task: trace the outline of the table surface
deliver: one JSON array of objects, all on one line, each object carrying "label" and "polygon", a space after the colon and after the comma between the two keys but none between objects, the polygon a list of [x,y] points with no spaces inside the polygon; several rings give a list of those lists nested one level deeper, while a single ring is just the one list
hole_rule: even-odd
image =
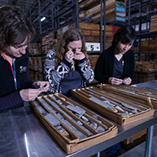
[{"label": "table surface", "polygon": [[[117,125],[118,129],[118,135],[115,137],[93,146],[69,155],[67,155],[52,136],[47,130],[37,117],[30,108],[29,106],[25,106],[20,108],[12,109],[0,112],[0,156],[7,157],[11,156],[14,157],[54,157],[73,156],[77,157],[82,156],[90,156],[95,154],[125,139],[130,137],[135,134],[153,125],[157,122],[157,111],[154,112],[156,113],[152,116],[124,126],[119,125],[113,122],[113,123]],[[154,87],[157,87],[157,81],[150,81],[152,82],[141,83],[136,85],[137,87],[149,89],[154,89]],[[154,90],[157,91],[157,89]]]},{"label": "table surface", "polygon": [[137,83],[139,84],[131,85],[133,86],[145,89],[152,90],[157,92],[157,80],[155,80],[151,81],[142,83]]}]

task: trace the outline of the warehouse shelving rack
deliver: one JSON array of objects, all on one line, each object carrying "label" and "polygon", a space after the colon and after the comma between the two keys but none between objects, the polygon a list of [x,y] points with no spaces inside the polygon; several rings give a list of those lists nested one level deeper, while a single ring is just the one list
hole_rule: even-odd
[{"label": "warehouse shelving rack", "polygon": [[[57,30],[58,29],[66,26],[75,22],[76,22],[76,28],[79,28],[79,22],[82,21],[88,22],[93,21],[100,24],[100,52],[95,52],[97,54],[101,52],[105,49],[105,31],[102,31],[102,27],[106,25],[106,24],[111,25],[121,26],[123,24],[119,22],[107,21],[105,20],[106,16],[104,16],[106,11],[105,7],[106,1],[104,0],[96,1],[88,7],[90,7],[93,5],[97,4],[101,4],[101,11],[100,9],[101,18],[99,19],[93,19],[90,17],[85,18],[81,17],[79,17],[79,14],[89,8],[81,8],[81,4],[82,5],[90,1],[91,0],[82,0],[80,3],[79,0],[55,0],[47,1],[49,0],[42,1],[38,0],[38,1],[34,3],[30,9],[29,17],[32,22],[34,27],[35,27],[36,32],[36,36],[34,40],[34,42],[39,42],[41,46],[40,51],[41,53],[37,55],[33,55],[30,57],[36,57],[38,56],[44,58],[45,54],[44,55],[43,50],[42,37],[46,35],[50,32],[52,32],[52,36],[54,40],[55,34]],[[31,69],[29,70],[34,71],[34,73],[38,72],[42,74],[43,74],[43,78],[44,80],[44,75],[43,64],[42,66],[42,71],[40,71]],[[46,21],[41,22],[41,17],[46,17]],[[90,54],[94,52],[89,52],[88,52]],[[105,5],[103,7],[102,3],[103,4]]]},{"label": "warehouse shelving rack", "polygon": [[[52,4],[53,12],[52,16],[54,24],[53,25],[53,31],[55,31],[60,28],[68,25],[72,23],[76,22],[76,28],[79,28],[79,22],[82,21],[86,22],[87,23],[91,21],[92,21],[95,23],[99,23],[100,25],[100,51],[99,53],[103,51],[105,47],[105,30],[103,33],[102,28],[102,27],[106,25],[106,24],[111,25],[121,26],[123,23],[111,21],[106,21],[106,16],[103,16],[106,12],[105,6],[106,2],[106,0],[93,1],[95,2],[93,3],[92,3],[87,7],[81,8],[82,5],[90,1],[91,0],[82,0],[80,3],[79,0],[68,0],[63,2],[62,0],[58,1],[54,0]],[[101,9],[100,10],[101,17],[100,19],[96,19],[90,18],[93,16],[87,17],[79,17],[79,14],[86,10],[87,10],[94,5],[97,5],[95,4],[100,4]],[[102,37],[104,37],[104,40],[102,40]],[[104,3],[104,7],[103,5]]]},{"label": "warehouse shelving rack", "polygon": [[[76,22],[76,27],[79,28],[79,21],[83,21],[87,23],[92,21],[95,23],[100,24],[100,52],[87,52],[90,54],[98,54],[102,52],[105,48],[105,35],[106,37],[105,31],[102,31],[102,26],[110,25],[121,26],[125,23],[123,23],[112,21],[107,21],[105,16],[106,10],[105,6],[106,2],[107,1],[103,0],[96,1],[92,4],[87,7],[80,7],[84,4],[90,1],[91,0],[82,0],[80,3],[79,0],[55,0],[47,1],[45,0],[44,3],[39,0],[31,7],[30,12],[30,18],[37,32],[37,35],[34,40],[41,43],[41,54],[38,55],[40,56],[44,56],[42,49],[42,37],[50,32],[52,32],[52,37],[54,40],[57,29],[67,26],[72,23]],[[136,55],[138,59],[136,60],[140,60],[140,55],[142,55],[142,53],[140,53],[140,42],[142,38],[153,38],[155,33],[150,33],[149,30],[149,24],[151,15],[156,14],[156,11],[152,9],[152,5],[155,5],[157,2],[154,0],[150,0],[149,2],[140,0],[141,1],[131,0],[126,0],[126,6],[127,18],[128,16],[126,23],[127,23],[134,26],[135,28],[135,25],[139,25],[139,30],[137,36],[137,42],[134,44],[138,45],[138,51],[134,53]],[[100,19],[93,19],[92,16],[86,17],[79,17],[79,14],[83,12],[95,4],[101,4],[101,7],[100,12],[101,16]],[[147,23],[146,30],[144,31],[140,30],[143,23]],[[157,52],[155,52],[151,54],[145,53],[146,58],[148,58],[147,56],[155,54]],[[46,18],[46,20],[42,22],[40,20],[44,15]],[[143,8],[145,8],[145,11],[143,11]],[[44,75],[43,70],[42,73]]]},{"label": "warehouse shelving rack", "polygon": [[[138,41],[134,43],[138,45],[138,49],[136,54],[138,55],[137,61],[138,60],[139,62],[140,58],[140,49],[141,39],[144,38],[150,38],[157,37],[157,32],[149,32],[149,28],[150,18],[152,15],[157,14],[157,10],[151,7],[154,5],[157,5],[157,1],[155,0],[149,0],[151,1],[145,0],[143,1],[141,0],[137,2],[136,0],[128,0],[127,3],[127,10],[126,10],[128,13],[128,23],[133,26],[139,25],[139,29],[137,33],[137,37]],[[146,23],[146,29],[144,30],[140,29],[142,28],[142,24],[143,24]],[[134,14],[132,13],[136,13],[137,14]],[[154,51],[153,55],[155,53]],[[132,14],[132,16],[130,15]],[[147,56],[147,53],[146,54]]]},{"label": "warehouse shelving rack", "polygon": [[[141,45],[141,41],[145,39],[155,39],[153,38],[157,37],[157,32],[149,32],[150,28],[150,20],[151,16],[157,14],[157,10],[156,11],[155,7],[157,8],[157,1],[155,0],[142,0],[138,1],[134,0],[127,0],[127,10],[126,10],[128,13],[128,23],[131,25],[135,27],[137,25],[139,26],[139,30],[137,32],[137,39],[134,45],[138,47],[137,52],[135,52],[135,56],[137,56],[137,61],[140,61],[140,56],[143,55],[144,55],[145,59],[145,61],[153,60],[154,59],[154,55],[157,54],[157,52],[154,52],[142,53],[140,49]],[[140,72],[136,72],[136,83],[138,83],[138,78],[139,74],[145,74],[147,73]],[[142,30],[142,25],[145,24],[145,28],[146,29]],[[153,72],[149,74],[155,74],[157,73]]]},{"label": "warehouse shelving rack", "polygon": [[[31,42],[32,48],[34,50],[33,43],[39,43],[40,45],[39,53],[37,54],[33,54],[29,57],[41,57],[41,62],[43,61],[45,57],[45,53],[43,51],[43,47],[44,45],[42,43],[42,37],[46,35],[51,31],[52,31],[53,26],[52,23],[53,23],[52,20],[53,20],[51,14],[52,16],[52,1],[46,0],[43,1],[39,0],[38,0],[31,6],[30,11],[28,14],[28,16],[32,23],[35,29],[36,33],[36,35],[32,43]],[[38,72],[41,76],[42,74],[42,80],[46,79],[45,78],[44,73],[44,66],[42,62],[41,66],[42,66],[41,70],[36,70],[30,67],[30,69],[28,69],[34,73],[34,75]],[[46,19],[42,22],[41,20],[44,16],[45,18]]]}]

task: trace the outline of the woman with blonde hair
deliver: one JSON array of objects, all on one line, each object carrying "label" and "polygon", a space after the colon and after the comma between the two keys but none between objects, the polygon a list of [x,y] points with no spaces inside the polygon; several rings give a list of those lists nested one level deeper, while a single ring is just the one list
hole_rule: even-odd
[{"label": "woman with blonde hair", "polygon": [[76,89],[84,87],[86,87],[86,82],[90,82],[92,81],[94,77],[94,73],[91,67],[87,54],[85,45],[85,41],[83,36],[79,30],[74,28],[70,28],[64,33],[62,37],[59,41],[56,50],[50,50],[47,55],[45,61],[45,70],[46,78],[49,82],[50,84],[49,93],[61,93],[67,96],[70,96],[70,90],[72,89]]}]

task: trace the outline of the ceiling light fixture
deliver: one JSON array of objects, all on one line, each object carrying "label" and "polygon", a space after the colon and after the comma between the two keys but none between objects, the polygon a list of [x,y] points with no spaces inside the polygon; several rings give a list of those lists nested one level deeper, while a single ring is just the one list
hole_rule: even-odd
[{"label": "ceiling light fixture", "polygon": [[41,22],[45,20],[46,18],[47,17],[42,17],[41,20]]}]

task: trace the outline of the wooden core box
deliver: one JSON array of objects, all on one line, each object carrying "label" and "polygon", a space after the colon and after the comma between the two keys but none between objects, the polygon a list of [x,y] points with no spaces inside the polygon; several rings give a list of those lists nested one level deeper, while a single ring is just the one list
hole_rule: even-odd
[{"label": "wooden core box", "polygon": [[103,85],[101,88],[92,86],[90,87],[89,87],[78,89],[73,89],[72,92],[72,96],[74,97],[86,105],[87,105],[100,113],[105,116],[112,120],[121,125],[130,124],[128,123],[134,122],[141,119],[151,116],[154,114],[154,110],[151,106],[147,105],[148,101],[146,100],[145,99],[145,104],[143,103],[137,102],[133,102],[132,99],[133,97],[129,96],[131,97],[128,99],[110,92],[109,90],[105,91]]},{"label": "wooden core box", "polygon": [[136,104],[138,102],[151,107],[157,109],[157,92],[145,89],[142,89],[137,87],[122,85],[115,86],[108,84],[100,84],[102,85],[98,85],[98,87],[106,91],[107,91],[111,92],[119,96],[124,97],[129,99]]},{"label": "wooden core box", "polygon": [[52,135],[60,145],[65,151],[68,154],[70,154],[80,150],[97,144],[113,137],[117,135],[118,130],[116,126],[112,123],[106,119],[100,116],[72,100],[61,94],[56,93],[56,94],[49,95],[43,96],[36,98],[36,100],[30,102],[30,105],[36,114]]}]

